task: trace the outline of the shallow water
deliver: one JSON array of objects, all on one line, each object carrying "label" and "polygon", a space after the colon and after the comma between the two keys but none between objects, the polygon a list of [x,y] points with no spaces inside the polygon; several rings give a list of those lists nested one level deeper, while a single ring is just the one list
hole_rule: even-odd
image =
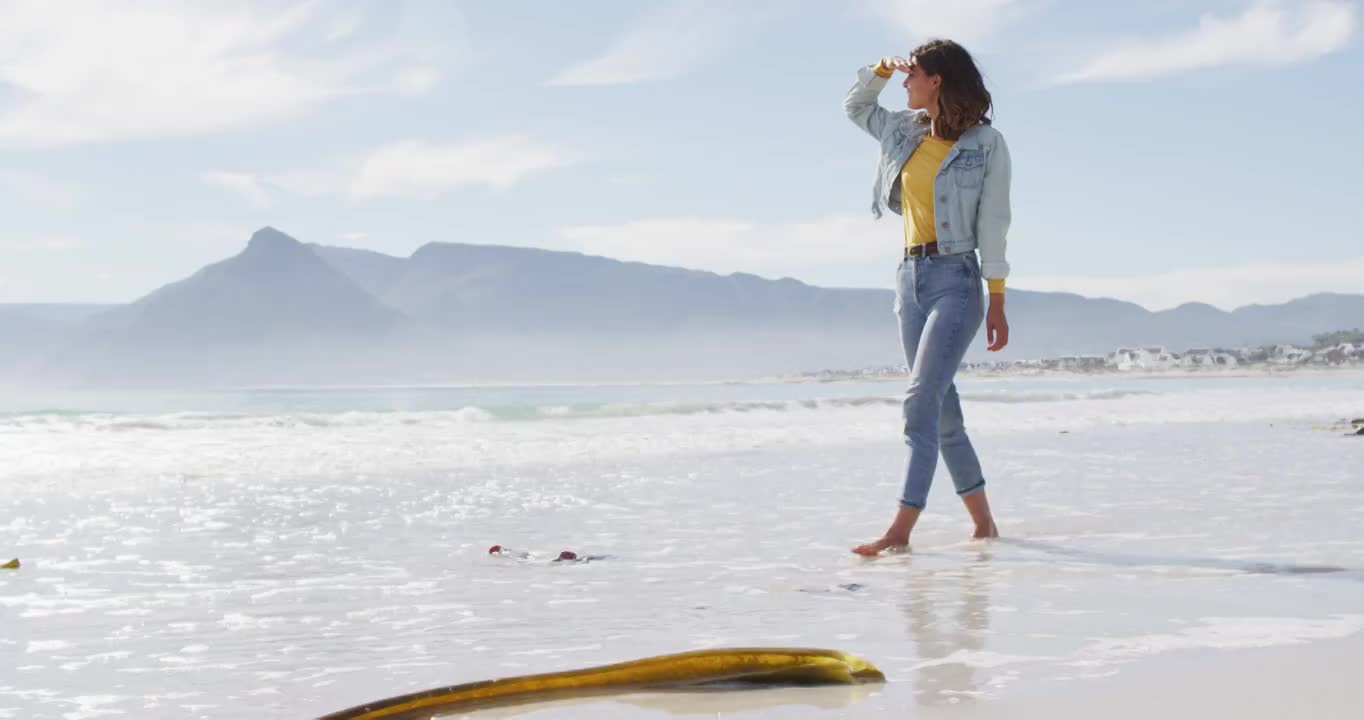
[{"label": "shallow water", "polygon": [[[963,384],[969,426],[982,453],[1005,540],[988,544],[964,542],[968,527],[947,482],[937,482],[911,553],[865,562],[846,548],[877,533],[893,512],[902,458],[893,385],[762,386],[702,397],[692,388],[522,390],[517,403],[475,396],[429,400],[421,409],[395,409],[387,391],[309,391],[298,404],[222,395],[18,407],[0,421],[0,554],[23,558],[24,568],[0,574],[0,718],[298,718],[412,690],[498,676],[565,669],[704,647],[763,645],[835,647],[864,655],[887,672],[885,687],[647,696],[515,710],[528,717],[662,717],[682,713],[775,717],[952,713],[1116,682],[1195,657],[1202,666],[1278,648],[1364,647],[1364,441],[1325,427],[1364,412],[1364,381],[1342,379]],[[464,407],[562,407],[566,392],[579,407],[631,407],[629,412],[468,417]],[[610,557],[577,565],[549,561],[563,549]],[[530,561],[489,556],[492,543],[532,551]],[[711,411],[673,412],[683,403],[711,403]]]}]

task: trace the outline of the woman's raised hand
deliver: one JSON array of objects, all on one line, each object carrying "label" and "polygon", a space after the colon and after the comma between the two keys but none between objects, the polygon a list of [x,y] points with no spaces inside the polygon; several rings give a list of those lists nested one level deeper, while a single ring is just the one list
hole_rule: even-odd
[{"label": "woman's raised hand", "polygon": [[910,63],[908,59],[898,56],[884,56],[880,62],[880,66],[886,70],[892,72],[897,70],[905,72],[908,72]]}]

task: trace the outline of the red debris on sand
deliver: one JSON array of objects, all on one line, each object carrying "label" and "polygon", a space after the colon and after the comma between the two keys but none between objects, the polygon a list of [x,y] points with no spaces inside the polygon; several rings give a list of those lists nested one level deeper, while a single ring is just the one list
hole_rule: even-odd
[{"label": "red debris on sand", "polygon": [[499,554],[502,550],[502,546],[499,545],[495,545],[488,549],[488,554]]},{"label": "red debris on sand", "polygon": [[577,554],[571,551],[564,550],[559,554],[558,560],[564,561],[568,561],[575,560],[578,558]]}]

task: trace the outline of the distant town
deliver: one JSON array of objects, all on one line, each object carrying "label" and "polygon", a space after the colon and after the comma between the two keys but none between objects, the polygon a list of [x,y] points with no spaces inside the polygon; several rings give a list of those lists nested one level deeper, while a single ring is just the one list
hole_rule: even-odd
[{"label": "distant town", "polygon": [[[1105,354],[1063,356],[1040,359],[962,363],[962,372],[974,375],[1033,375],[1055,373],[1068,374],[1218,372],[1241,370],[1285,371],[1304,369],[1364,368],[1364,332],[1353,330],[1317,335],[1311,348],[1285,344],[1236,349],[1206,348],[1172,351],[1162,346],[1121,348]],[[796,379],[810,381],[879,379],[904,376],[906,368],[901,365],[868,368],[849,371],[825,370],[803,373]]]}]

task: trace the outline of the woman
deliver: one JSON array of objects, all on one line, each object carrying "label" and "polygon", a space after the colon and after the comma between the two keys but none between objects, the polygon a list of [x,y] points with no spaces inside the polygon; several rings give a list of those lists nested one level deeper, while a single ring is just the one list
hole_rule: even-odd
[{"label": "woman", "polygon": [[[991,97],[970,54],[954,41],[934,40],[915,49],[908,58],[889,57],[861,70],[843,105],[850,119],[880,143],[880,165],[874,189],[873,215],[880,216],[882,205],[904,216],[905,253],[898,271],[895,305],[910,381],[904,400],[904,434],[909,453],[900,505],[888,530],[877,540],[854,548],[854,552],[870,557],[886,550],[904,549],[925,503],[940,450],[957,491],[975,524],[974,538],[993,538],[999,535],[987,502],[981,465],[966,433],[954,376],[984,317],[991,352],[1004,348],[1009,338],[1004,303],[1006,233],[1009,223],[1010,158],[1002,135],[990,125]],[[878,105],[877,97],[895,71],[903,71],[908,110],[890,111]],[[989,284],[988,312],[982,297],[982,276]]]}]

